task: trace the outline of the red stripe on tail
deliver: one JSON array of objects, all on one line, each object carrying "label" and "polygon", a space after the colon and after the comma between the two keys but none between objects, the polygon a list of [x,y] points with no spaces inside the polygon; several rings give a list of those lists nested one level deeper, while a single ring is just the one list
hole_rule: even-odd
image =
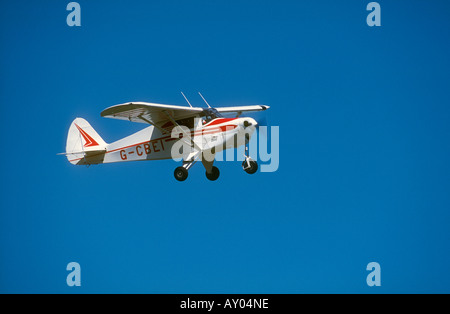
[{"label": "red stripe on tail", "polygon": [[76,124],[75,125],[83,137],[86,143],[85,142],[84,147],[89,147],[96,146],[100,145],[88,134]]}]

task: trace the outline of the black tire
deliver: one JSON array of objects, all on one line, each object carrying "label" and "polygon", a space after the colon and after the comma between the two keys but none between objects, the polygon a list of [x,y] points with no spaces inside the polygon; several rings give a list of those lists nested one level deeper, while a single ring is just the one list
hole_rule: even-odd
[{"label": "black tire", "polygon": [[214,181],[218,179],[220,175],[220,172],[218,168],[214,166],[213,165],[211,172],[211,173],[206,172],[206,176],[210,181]]},{"label": "black tire", "polygon": [[181,167],[177,167],[174,172],[174,176],[178,181],[182,181],[186,180],[188,176],[188,172],[185,168],[180,166]]},{"label": "black tire", "polygon": [[242,166],[245,172],[249,173],[247,174],[252,174],[256,173],[258,169],[258,165],[256,161],[252,160],[250,160],[250,167],[247,166],[247,161],[245,160],[242,164]]}]

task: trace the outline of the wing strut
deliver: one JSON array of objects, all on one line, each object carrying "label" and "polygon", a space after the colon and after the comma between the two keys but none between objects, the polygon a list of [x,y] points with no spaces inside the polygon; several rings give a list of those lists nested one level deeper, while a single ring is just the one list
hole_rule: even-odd
[{"label": "wing strut", "polygon": [[211,108],[211,107],[204,97],[202,95],[200,92],[198,92],[201,97],[202,98],[209,108]]},{"label": "wing strut", "polygon": [[190,102],[189,102],[187,98],[181,90],[181,93],[187,102],[190,106],[192,109],[193,107]]}]

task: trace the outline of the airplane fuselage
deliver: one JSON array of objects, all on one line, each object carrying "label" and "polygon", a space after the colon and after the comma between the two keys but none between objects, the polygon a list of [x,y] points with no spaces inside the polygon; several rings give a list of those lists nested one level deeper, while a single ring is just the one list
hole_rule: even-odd
[{"label": "airplane fuselage", "polygon": [[173,124],[165,128],[150,126],[127,137],[107,145],[105,151],[88,155],[72,155],[71,162],[79,165],[88,164],[93,164],[147,160],[157,160],[183,158],[186,154],[185,150],[174,149],[174,144],[188,144],[194,149],[215,153],[230,148],[236,148],[245,144],[246,139],[248,141],[253,133],[257,124],[255,120],[251,118],[217,118],[205,123],[200,119],[196,119],[197,125],[191,128],[185,127],[181,130],[177,129]]}]

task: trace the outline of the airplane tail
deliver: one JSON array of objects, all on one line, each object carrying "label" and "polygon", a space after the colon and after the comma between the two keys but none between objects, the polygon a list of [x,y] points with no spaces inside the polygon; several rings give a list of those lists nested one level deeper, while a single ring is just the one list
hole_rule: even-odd
[{"label": "airplane tail", "polygon": [[66,155],[68,160],[73,164],[87,164],[102,163],[107,144],[87,121],[82,118],[76,118],[72,123],[69,129],[66,145]]}]

